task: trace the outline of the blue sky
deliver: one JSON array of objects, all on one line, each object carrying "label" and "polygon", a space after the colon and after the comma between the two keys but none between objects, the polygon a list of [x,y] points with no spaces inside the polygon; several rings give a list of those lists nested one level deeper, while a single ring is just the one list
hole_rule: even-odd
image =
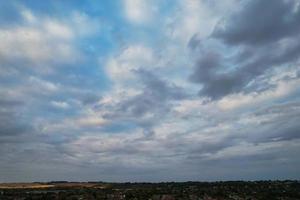
[{"label": "blue sky", "polygon": [[300,160],[298,155],[300,151],[300,66],[300,6],[298,0],[275,0],[271,2],[262,0],[163,0],[118,0],[106,1],[60,0],[44,1],[32,0],[20,1],[14,0],[10,1],[0,0],[0,182],[65,180],[74,181],[157,181],[290,179],[299,179]]}]

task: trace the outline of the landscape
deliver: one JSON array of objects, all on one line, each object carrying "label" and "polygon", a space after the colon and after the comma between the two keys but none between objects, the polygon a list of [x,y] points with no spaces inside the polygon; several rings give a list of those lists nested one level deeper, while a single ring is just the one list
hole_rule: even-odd
[{"label": "landscape", "polygon": [[81,199],[94,200],[176,200],[272,200],[295,200],[300,199],[300,181],[238,181],[216,182],[173,182],[151,183],[114,183],[92,182],[66,182],[62,181],[58,182],[38,183],[8,184],[0,184],[0,200],[32,200],[36,199],[55,200],[77,200]]},{"label": "landscape", "polygon": [[300,200],[300,0],[0,0],[0,200],[163,200]]}]

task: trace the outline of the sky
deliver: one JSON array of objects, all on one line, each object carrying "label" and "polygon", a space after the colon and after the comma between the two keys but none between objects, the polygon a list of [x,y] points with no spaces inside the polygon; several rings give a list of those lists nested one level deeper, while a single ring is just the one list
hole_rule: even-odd
[{"label": "sky", "polygon": [[228,180],[300,179],[300,0],[122,0],[63,0],[42,1],[38,0],[0,0],[0,182],[57,181],[112,181],[116,182],[133,181],[205,181]]}]

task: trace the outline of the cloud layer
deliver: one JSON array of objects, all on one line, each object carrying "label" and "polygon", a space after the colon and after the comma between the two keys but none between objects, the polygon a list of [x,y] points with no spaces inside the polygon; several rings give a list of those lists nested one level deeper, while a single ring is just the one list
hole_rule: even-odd
[{"label": "cloud layer", "polygon": [[299,127],[300,113],[300,61],[300,6],[297,0],[275,0],[271,3],[263,0],[226,0],[221,2],[204,0],[164,1],[127,0],[123,2],[84,2],[79,1],[65,2],[55,1],[44,4],[37,1],[27,2],[17,1],[0,3],[0,164],[0,176],[2,181],[94,180],[109,181],[159,181],[261,179],[299,179],[300,160],[298,156],[300,149]]}]

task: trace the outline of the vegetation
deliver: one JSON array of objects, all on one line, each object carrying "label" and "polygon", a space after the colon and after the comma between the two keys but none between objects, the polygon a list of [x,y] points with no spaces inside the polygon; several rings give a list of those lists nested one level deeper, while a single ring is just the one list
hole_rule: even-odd
[{"label": "vegetation", "polygon": [[176,182],[154,183],[107,183],[99,182],[77,183],[61,182],[17,184],[0,184],[0,200],[34,200],[38,199],[53,200],[77,200],[81,199],[94,200],[100,199],[107,200],[193,200],[221,200],[225,199],[232,200],[287,200],[293,200],[300,199],[300,181],[255,181],[251,182],[237,181],[230,181],[228,182]]}]

